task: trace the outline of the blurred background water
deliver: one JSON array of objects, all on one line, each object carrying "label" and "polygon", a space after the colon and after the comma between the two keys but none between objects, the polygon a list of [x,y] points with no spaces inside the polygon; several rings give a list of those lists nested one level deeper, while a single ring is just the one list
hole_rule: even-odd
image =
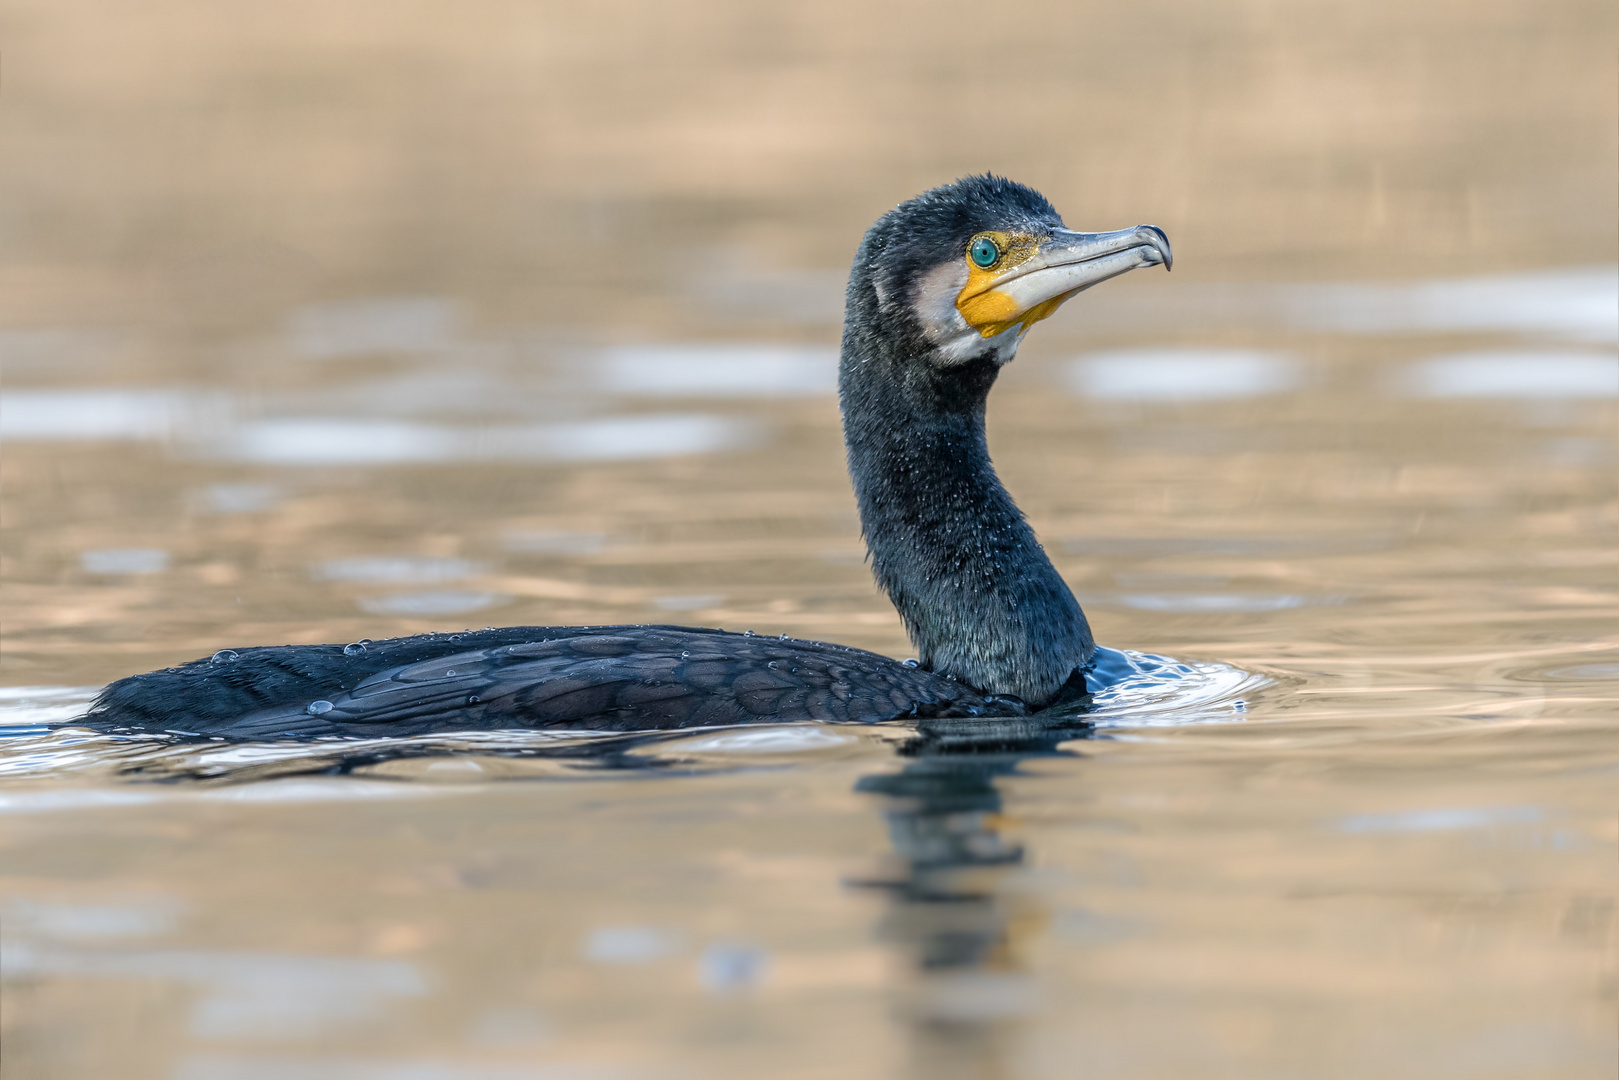
[{"label": "blurred background water", "polygon": [[[1615,457],[1619,326],[1616,11],[1598,2],[833,3],[233,3],[52,1],[7,6],[0,125],[1,724],[0,1011],[8,1076],[214,1080],[503,1080],[520,1077],[1588,1077],[1612,1068],[1619,983]],[[827,639],[907,656],[903,629],[864,568],[833,397],[843,278],[864,227],[901,198],[987,168],[1040,187],[1078,229],[1160,224],[1176,246],[1175,274],[1136,274],[1086,294],[1032,334],[991,400],[995,460],[1106,644],[1184,659],[1195,686],[1111,701],[1101,737],[961,754],[904,730],[760,729],[618,745],[602,756],[492,737],[420,744],[407,754],[117,745],[28,727],[72,715],[108,679],[245,644],[339,640],[492,624],[676,621]]]}]

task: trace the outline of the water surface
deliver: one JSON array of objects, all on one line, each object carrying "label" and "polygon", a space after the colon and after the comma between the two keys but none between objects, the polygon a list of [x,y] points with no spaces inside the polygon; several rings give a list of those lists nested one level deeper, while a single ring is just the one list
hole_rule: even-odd
[{"label": "water surface", "polygon": [[[7,1075],[144,1080],[496,1080],[617,1077],[1593,1077],[1612,1071],[1619,964],[1615,438],[1619,386],[1611,4],[1287,5],[1035,4],[1017,14],[1020,63],[998,61],[994,95],[962,80],[990,34],[982,6],[546,5],[206,7],[162,0],[126,14],[62,0],[9,15],[0,319],[4,641],[0,641],[0,983]],[[503,734],[291,746],[170,743],[57,730],[109,679],[238,646],[519,624],[684,622],[832,640],[906,657],[909,644],[864,567],[833,397],[842,277],[861,230],[884,208],[932,183],[989,166],[1040,185],[1079,229],[1159,223],[1176,242],[1175,274],[1137,274],[1086,293],[1034,332],[990,399],[994,459],[1105,643],[1181,665],[1116,687],[1083,729],[769,727],[618,739]]]}]

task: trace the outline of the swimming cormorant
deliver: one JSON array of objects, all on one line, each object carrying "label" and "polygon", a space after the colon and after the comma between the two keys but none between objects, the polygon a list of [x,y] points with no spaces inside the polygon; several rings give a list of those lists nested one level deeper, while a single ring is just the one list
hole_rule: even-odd
[{"label": "swimming cormorant", "polygon": [[1172,264],[1168,238],[1153,225],[1102,233],[1069,232],[1048,200],[1027,186],[986,174],[939,187],[895,207],[873,225],[858,248],[848,284],[840,369],[840,398],[849,468],[875,576],[902,616],[920,660],[904,663],[862,650],[811,641],[671,626],[520,627],[340,644],[245,648],[112,683],[81,722],[102,730],[253,739],[407,735],[459,730],[537,729],[648,730],[767,721],[850,721],[1027,714],[1081,696],[1095,647],[1085,617],[992,468],[983,428],[987,394],[1029,328],[1079,291],[1138,267]]}]

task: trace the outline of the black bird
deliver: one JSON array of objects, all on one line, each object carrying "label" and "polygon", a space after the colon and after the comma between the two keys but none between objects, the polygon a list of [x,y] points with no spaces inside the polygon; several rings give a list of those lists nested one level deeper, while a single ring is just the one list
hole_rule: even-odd
[{"label": "black bird", "polygon": [[866,232],[848,282],[839,392],[850,471],[875,576],[902,616],[920,659],[913,664],[834,644],[671,626],[522,627],[352,643],[231,649],[175,668],[127,678],[107,686],[82,722],[100,730],[250,739],[407,735],[456,730],[555,729],[638,731],[765,721],[859,721],[1025,715],[1081,698],[1095,646],[1085,617],[992,468],[983,428],[987,394],[1029,328],[1079,291],[1138,267],[1172,264],[1167,237],[1153,225],[1102,233],[1073,233],[1043,195],[1010,180],[985,174],[936,188],[888,211]]}]

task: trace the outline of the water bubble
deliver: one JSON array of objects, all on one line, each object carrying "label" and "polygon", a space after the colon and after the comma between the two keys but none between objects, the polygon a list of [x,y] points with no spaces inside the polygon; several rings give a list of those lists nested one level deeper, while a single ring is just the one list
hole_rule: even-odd
[{"label": "water bubble", "polygon": [[778,666],[776,660],[772,660],[767,663],[767,669],[774,669]]},{"label": "water bubble", "polygon": [[308,705],[306,711],[309,715],[316,716],[322,715],[333,710],[335,706],[330,701],[322,699],[317,699]]},{"label": "water bubble", "polygon": [[915,668],[919,667],[919,661],[915,658],[909,658],[903,661],[903,666],[910,668]]},{"label": "water bubble", "polygon": [[448,640],[452,642],[459,642],[463,639],[461,634],[451,634]]},{"label": "water bubble", "polygon": [[467,705],[473,705],[481,703],[481,697],[475,694],[467,696]]},{"label": "water bubble", "polygon": [[218,651],[211,657],[211,661],[215,663],[227,663],[235,661],[240,658],[237,651],[229,649],[223,649]]},{"label": "water bubble", "polygon": [[343,651],[344,655],[349,656],[357,656],[366,653],[367,647],[363,641],[358,641],[344,646]]},{"label": "water bubble", "polygon": [[680,654],[680,658],[683,660],[689,659],[690,655],[689,651],[682,651]]},{"label": "water bubble", "polygon": [[743,631],[743,636],[750,637],[756,636],[754,630],[748,629]]},{"label": "water bubble", "polygon": [[778,640],[783,641],[789,641],[789,636],[786,632],[782,632],[779,636]]}]

